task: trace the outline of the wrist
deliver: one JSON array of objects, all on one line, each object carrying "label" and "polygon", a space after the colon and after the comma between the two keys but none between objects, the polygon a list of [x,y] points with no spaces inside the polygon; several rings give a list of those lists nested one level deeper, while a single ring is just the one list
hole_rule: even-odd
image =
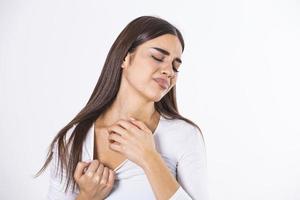
[{"label": "wrist", "polygon": [[89,200],[90,198],[84,194],[85,193],[80,192],[77,197],[76,200]]},{"label": "wrist", "polygon": [[[83,192],[79,192],[78,196],[77,196],[76,200],[95,200],[94,198],[87,194]],[[99,197],[97,200],[101,200],[103,199],[99,199]]]},{"label": "wrist", "polygon": [[150,151],[146,153],[144,157],[143,155],[144,161],[143,159],[143,164],[142,168],[145,170],[151,169],[151,165],[157,163],[157,161],[161,159],[160,154],[156,151]]}]

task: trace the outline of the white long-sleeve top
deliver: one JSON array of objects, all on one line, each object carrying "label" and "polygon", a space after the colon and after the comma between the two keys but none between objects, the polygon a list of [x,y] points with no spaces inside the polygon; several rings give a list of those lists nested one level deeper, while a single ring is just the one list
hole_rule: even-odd
[{"label": "white long-sleeve top", "polygon": [[[186,122],[178,119],[172,120],[167,119],[161,116],[157,127],[153,134],[157,150],[165,162],[171,173],[176,179],[180,186],[176,192],[172,196],[169,200],[209,200],[208,188],[208,181],[206,155],[206,151],[203,139],[198,129]],[[128,159],[115,168],[116,176],[113,189],[106,200],[155,200],[155,196],[147,177],[142,168]],[[57,167],[57,146],[52,150],[54,152],[50,167],[50,183],[47,196],[48,200],[75,200],[79,191],[72,192],[70,186],[66,194],[64,193],[66,177],[64,171],[62,183],[60,180],[60,173],[54,174]],[[87,136],[84,142],[82,152],[82,161],[93,160],[94,150],[94,123],[88,131]],[[74,129],[75,125],[67,131],[67,139]]]}]

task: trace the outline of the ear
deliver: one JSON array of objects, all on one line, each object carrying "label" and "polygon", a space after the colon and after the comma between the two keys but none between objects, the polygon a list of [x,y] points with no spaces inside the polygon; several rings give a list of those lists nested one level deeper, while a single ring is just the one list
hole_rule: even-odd
[{"label": "ear", "polygon": [[127,68],[129,66],[130,62],[130,53],[127,53],[126,57],[123,59],[123,62],[121,66],[123,68]]}]

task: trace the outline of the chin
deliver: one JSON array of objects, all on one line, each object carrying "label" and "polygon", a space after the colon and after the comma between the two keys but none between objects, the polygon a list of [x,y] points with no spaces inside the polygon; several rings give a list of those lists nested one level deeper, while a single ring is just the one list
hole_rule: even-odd
[{"label": "chin", "polygon": [[168,88],[164,89],[161,87],[154,81],[154,84],[149,84],[149,87],[143,89],[145,90],[141,91],[140,89],[141,94],[151,101],[156,102],[160,101],[169,91],[172,88]]},{"label": "chin", "polygon": [[165,91],[152,89],[151,92],[149,92],[147,96],[148,96],[149,99],[151,99],[151,101],[156,102],[160,101],[167,93],[168,92],[167,88]]}]

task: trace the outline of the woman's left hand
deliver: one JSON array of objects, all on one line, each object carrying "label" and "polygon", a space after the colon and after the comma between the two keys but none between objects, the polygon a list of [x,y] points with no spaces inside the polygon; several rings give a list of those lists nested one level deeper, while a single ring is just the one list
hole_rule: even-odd
[{"label": "woman's left hand", "polygon": [[133,119],[130,119],[130,121],[123,120],[121,119],[114,124],[108,127],[107,129],[109,133],[108,139],[112,141],[109,146],[111,149],[116,151],[124,155],[129,159],[141,167],[145,165],[146,159],[149,154],[156,152],[155,143],[152,131],[141,121]]}]

